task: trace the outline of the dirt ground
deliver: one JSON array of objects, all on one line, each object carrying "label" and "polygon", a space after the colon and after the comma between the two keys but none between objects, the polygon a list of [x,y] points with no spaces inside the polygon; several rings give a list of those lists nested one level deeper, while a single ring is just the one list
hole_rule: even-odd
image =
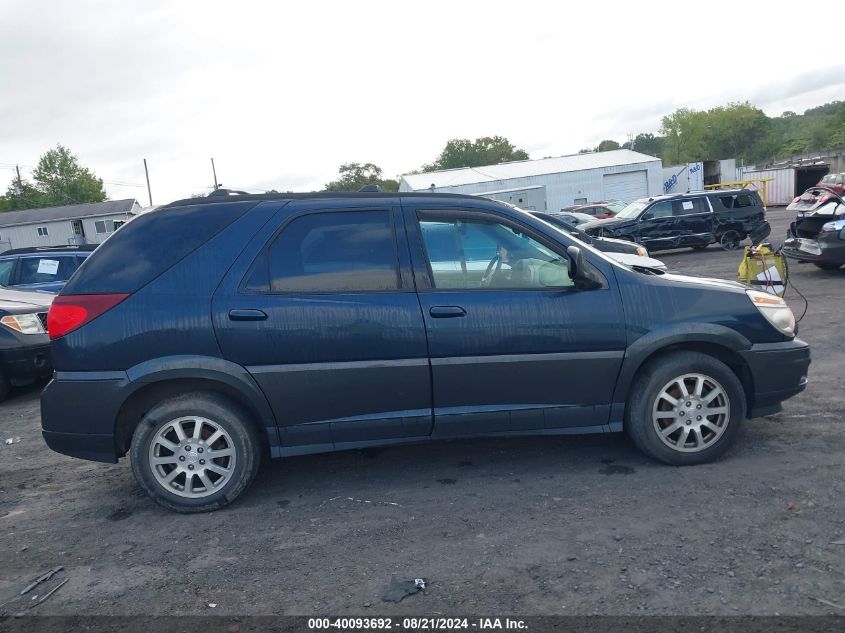
[{"label": "dirt ground", "polygon": [[[50,452],[39,435],[39,387],[20,391],[0,406],[0,440],[20,437],[18,444],[0,443],[0,615],[22,612],[44,614],[422,614],[844,614],[845,606],[845,444],[842,323],[845,271],[823,272],[810,265],[792,265],[792,279],[810,301],[799,335],[812,344],[813,362],[807,391],[786,403],[783,413],[745,423],[734,448],[718,463],[681,469],[656,464],[643,457],[623,435],[466,441],[292,458],[265,464],[254,486],[236,504],[216,513],[185,516],[165,511],[146,498],[133,481],[128,460],[112,466],[75,460]],[[734,279],[740,256],[712,247],[703,252],[681,251],[657,255],[672,268]],[[45,588],[70,580],[44,603],[28,611],[39,588],[19,599],[17,593],[39,574],[56,566],[65,567]],[[401,579],[428,578],[429,588],[396,604],[381,601],[393,574]],[[783,209],[769,209],[774,239],[781,240],[790,215]],[[798,315],[803,303],[792,290],[787,298]]]}]

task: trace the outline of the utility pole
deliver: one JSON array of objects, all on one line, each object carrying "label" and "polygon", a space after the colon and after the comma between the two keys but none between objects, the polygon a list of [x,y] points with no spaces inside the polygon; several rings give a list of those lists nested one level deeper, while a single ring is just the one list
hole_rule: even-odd
[{"label": "utility pole", "polygon": [[146,157],[143,160],[146,178],[149,200],[149,206],[153,206],[151,194],[150,182],[148,169]]},{"label": "utility pole", "polygon": [[211,161],[211,163],[213,172],[214,182],[213,188],[216,192],[218,189],[218,183],[217,179],[215,166],[214,162],[214,158],[212,156]]},{"label": "utility pole", "polygon": [[17,175],[18,184],[20,185],[21,181],[21,177],[20,170],[18,165],[15,166],[15,167]]}]

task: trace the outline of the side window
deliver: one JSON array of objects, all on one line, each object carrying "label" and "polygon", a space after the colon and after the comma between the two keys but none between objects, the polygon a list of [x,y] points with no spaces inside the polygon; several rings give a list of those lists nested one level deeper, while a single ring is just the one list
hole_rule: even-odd
[{"label": "side window", "polygon": [[680,216],[687,215],[708,213],[710,210],[706,200],[703,198],[695,198],[693,199],[683,199],[673,201],[673,212],[675,216]]},{"label": "side window", "polygon": [[493,222],[477,220],[461,220],[439,221],[423,220],[419,223],[435,286],[439,289],[482,289],[486,288],[529,289],[562,288],[574,286],[569,273],[569,259],[555,253],[535,240],[507,226]]},{"label": "side window", "polygon": [[47,256],[43,257],[26,257],[21,259],[18,280],[18,284],[32,284],[65,281],[69,278],[79,265],[75,256]]},{"label": "side window", "polygon": [[672,205],[672,201],[661,201],[649,207],[646,213],[654,218],[671,217],[673,214]]},{"label": "side window", "polygon": [[728,209],[734,208],[734,204],[735,200],[734,196],[727,195],[729,196],[719,196],[719,199],[723,208]]},{"label": "side window", "polygon": [[755,206],[754,198],[750,195],[746,194],[741,194],[736,196],[735,204],[735,208],[739,208]]},{"label": "side window", "polygon": [[15,260],[11,259],[0,261],[0,286],[8,286],[11,280],[11,274],[14,266]]},{"label": "side window", "polygon": [[270,291],[275,292],[352,292],[396,290],[399,286],[396,248],[389,211],[343,211],[318,213],[303,216],[291,221],[275,239],[267,252],[270,280]]}]

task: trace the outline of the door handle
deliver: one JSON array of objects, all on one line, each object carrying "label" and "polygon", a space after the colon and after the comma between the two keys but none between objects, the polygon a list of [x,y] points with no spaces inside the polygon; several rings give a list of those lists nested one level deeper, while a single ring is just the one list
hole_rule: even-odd
[{"label": "door handle", "polygon": [[466,312],[461,306],[432,306],[429,311],[431,318],[453,318],[466,316]]},{"label": "door handle", "polygon": [[229,311],[229,319],[233,321],[259,321],[266,320],[268,317],[266,313],[258,309],[233,309]]}]

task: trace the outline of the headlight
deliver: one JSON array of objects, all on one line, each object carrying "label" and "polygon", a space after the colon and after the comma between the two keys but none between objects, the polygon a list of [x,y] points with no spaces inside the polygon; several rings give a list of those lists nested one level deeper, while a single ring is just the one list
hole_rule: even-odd
[{"label": "headlight", "polygon": [[775,295],[753,290],[747,290],[746,293],[752,302],[766,319],[777,329],[784,334],[791,337],[794,336],[795,326],[795,318],[792,311],[783,299]]},{"label": "headlight", "polygon": [[8,315],[0,318],[0,323],[9,328],[23,334],[44,334],[45,330],[39,317],[35,314],[28,314]]},{"label": "headlight", "polygon": [[645,247],[641,246],[637,246],[637,251],[636,249],[637,254],[641,257],[649,257],[649,253]]}]

